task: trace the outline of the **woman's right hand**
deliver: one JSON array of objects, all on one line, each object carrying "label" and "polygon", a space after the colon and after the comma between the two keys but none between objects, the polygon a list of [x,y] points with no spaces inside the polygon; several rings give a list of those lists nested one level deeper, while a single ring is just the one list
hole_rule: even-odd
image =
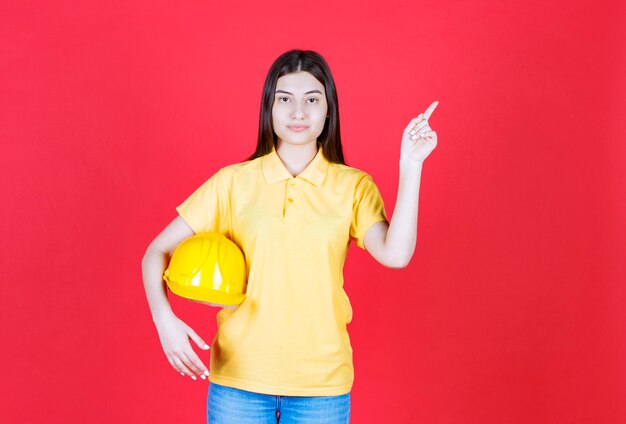
[{"label": "woman's right hand", "polygon": [[209,371],[192,348],[188,338],[190,338],[202,349],[207,350],[211,348],[204,341],[191,327],[174,315],[162,319],[156,323],[157,329],[162,346],[168,360],[174,369],[184,375],[188,375],[195,380],[197,375],[204,379],[209,375]]}]

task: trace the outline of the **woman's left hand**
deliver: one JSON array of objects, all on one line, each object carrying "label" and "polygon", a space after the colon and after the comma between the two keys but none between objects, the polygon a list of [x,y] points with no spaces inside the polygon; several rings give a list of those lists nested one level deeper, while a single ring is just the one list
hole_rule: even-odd
[{"label": "woman's left hand", "polygon": [[403,135],[401,145],[400,165],[406,169],[418,167],[422,166],[424,161],[437,145],[437,133],[433,131],[429,125],[428,120],[439,103],[435,101],[428,107],[424,113],[411,120],[409,124],[405,129]]}]

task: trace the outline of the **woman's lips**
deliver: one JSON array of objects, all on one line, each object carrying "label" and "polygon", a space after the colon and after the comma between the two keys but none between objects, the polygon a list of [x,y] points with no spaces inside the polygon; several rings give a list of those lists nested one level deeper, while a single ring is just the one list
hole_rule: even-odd
[{"label": "woman's lips", "polygon": [[303,131],[309,127],[305,126],[289,126],[287,127],[293,131],[298,132],[299,132]]}]

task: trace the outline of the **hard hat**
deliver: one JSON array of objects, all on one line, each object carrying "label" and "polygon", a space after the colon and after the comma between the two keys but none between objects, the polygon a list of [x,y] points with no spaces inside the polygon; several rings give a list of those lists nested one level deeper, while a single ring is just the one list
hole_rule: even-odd
[{"label": "hard hat", "polygon": [[163,277],[172,292],[185,298],[211,304],[228,305],[238,305],[244,300],[247,286],[246,279],[247,270],[243,253],[237,245],[221,233],[213,231],[196,234],[186,239],[178,245],[173,253],[168,266],[164,272]]}]

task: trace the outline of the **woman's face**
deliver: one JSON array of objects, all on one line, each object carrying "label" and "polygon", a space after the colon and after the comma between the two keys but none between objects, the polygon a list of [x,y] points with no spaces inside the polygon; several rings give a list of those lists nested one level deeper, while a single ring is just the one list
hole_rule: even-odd
[{"label": "woman's face", "polygon": [[[302,71],[288,74],[278,78],[272,110],[272,121],[273,129],[278,138],[278,146],[283,142],[300,145],[315,142],[323,130],[327,115],[328,108],[324,86],[309,72]],[[305,128],[299,130],[298,126]]]}]

